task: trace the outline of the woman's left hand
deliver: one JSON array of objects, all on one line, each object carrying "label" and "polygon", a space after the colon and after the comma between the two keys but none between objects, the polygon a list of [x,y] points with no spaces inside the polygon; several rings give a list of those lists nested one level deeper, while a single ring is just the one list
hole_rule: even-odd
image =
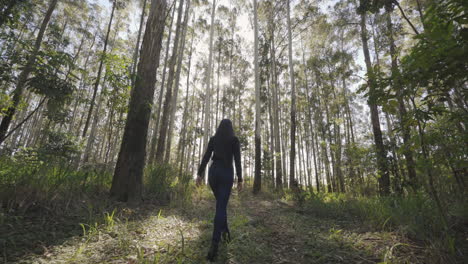
[{"label": "woman's left hand", "polygon": [[203,181],[203,179],[199,176],[197,176],[196,181],[196,185],[197,187],[201,185]]}]

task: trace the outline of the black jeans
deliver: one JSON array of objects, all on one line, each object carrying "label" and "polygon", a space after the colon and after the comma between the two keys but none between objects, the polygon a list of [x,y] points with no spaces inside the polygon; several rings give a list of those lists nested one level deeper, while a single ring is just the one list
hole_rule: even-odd
[{"label": "black jeans", "polygon": [[233,168],[226,167],[220,162],[215,161],[209,168],[208,178],[209,184],[213,192],[216,199],[216,212],[214,220],[214,227],[212,239],[213,243],[219,243],[221,236],[221,232],[229,232],[227,221],[227,206],[233,184]]}]

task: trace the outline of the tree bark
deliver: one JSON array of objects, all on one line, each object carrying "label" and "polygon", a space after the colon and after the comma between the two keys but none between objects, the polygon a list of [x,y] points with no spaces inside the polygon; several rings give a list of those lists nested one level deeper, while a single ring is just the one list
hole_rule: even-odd
[{"label": "tree bark", "polygon": [[205,99],[205,104],[204,109],[205,107],[204,119],[203,142],[203,149],[206,149],[208,143],[209,135],[210,118],[211,114],[210,115],[211,83],[211,73],[213,57],[213,47],[215,15],[216,11],[216,0],[212,0],[211,20],[210,31],[209,55],[208,68],[206,69],[205,86],[206,84]]},{"label": "tree bark", "polygon": [[259,47],[258,42],[258,29],[257,6],[257,0],[253,0],[254,8],[254,60],[255,82],[255,109],[256,113],[255,120],[255,171],[253,189],[253,193],[256,194],[260,192],[261,188],[261,125],[261,120],[260,97],[260,75],[258,57],[258,51]]},{"label": "tree bark", "polygon": [[171,39],[172,31],[172,27],[176,8],[173,7],[169,29],[169,32],[166,43],[165,52],[163,71],[163,74],[161,82],[161,86],[160,91],[158,96],[157,113],[156,120],[154,124],[150,151],[149,160],[152,164],[155,159],[155,153],[156,153],[158,130],[160,121],[162,104],[162,100],[164,92],[164,86],[166,78],[167,64],[169,53],[170,48],[169,47]]},{"label": "tree bark", "polygon": [[132,78],[132,88],[134,87],[135,83],[135,77],[136,68],[138,60],[138,55],[140,48],[141,35],[143,27],[145,14],[146,8],[147,0],[144,0],[143,2],[142,11],[140,19],[140,23],[137,38],[137,42],[135,48],[133,59],[132,72],[131,76]]},{"label": "tree bark", "polygon": [[411,145],[410,140],[411,134],[410,128],[407,123],[408,118],[407,115],[407,111],[402,94],[403,90],[400,72],[398,66],[397,57],[397,53],[395,44],[393,36],[393,26],[391,16],[392,11],[392,7],[387,5],[386,8],[386,18],[388,34],[390,45],[391,67],[392,78],[393,82],[393,86],[397,93],[398,107],[399,113],[400,125],[402,129],[403,139],[403,155],[404,153],[407,168],[409,181],[412,188],[416,190],[418,185],[414,159],[413,158],[413,154],[411,150]]},{"label": "tree bark", "polygon": [[169,126],[168,130],[166,151],[165,158],[165,163],[168,163],[170,159],[171,147],[172,140],[175,120],[175,116],[177,108],[178,95],[182,65],[184,55],[186,40],[185,42],[186,37],[188,21],[190,12],[191,0],[187,0],[183,25],[183,30],[181,42],[181,46],[179,49],[177,58],[178,59],[175,84],[174,85],[174,93],[171,104],[172,105],[171,109]]},{"label": "tree bark", "polygon": [[272,63],[271,68],[272,81],[273,101],[273,108],[275,109],[273,112],[273,116],[274,122],[273,120],[274,139],[275,141],[274,146],[275,148],[274,155],[276,163],[276,188],[281,189],[283,184],[282,177],[282,169],[283,171],[282,164],[282,159],[280,138],[279,117],[279,103],[277,75],[276,66],[275,46],[274,35],[274,30],[273,26],[274,21],[271,21],[272,28],[271,33],[271,59]]},{"label": "tree bark", "polygon": [[103,53],[101,56],[97,75],[96,80],[94,86],[93,94],[91,99],[91,103],[86,120],[82,135],[83,139],[86,136],[89,126],[94,108],[95,101],[97,96],[98,89],[100,82],[102,71],[104,61],[106,54],[112,23],[113,20],[116,7],[116,0],[114,0],[113,3],[111,14],[109,21],[105,40],[104,42]]},{"label": "tree bark", "polygon": [[155,159],[157,163],[163,163],[164,159],[165,150],[166,144],[166,138],[168,130],[170,120],[171,107],[176,107],[171,105],[173,96],[172,92],[172,88],[174,81],[179,44],[182,17],[184,0],[180,0],[178,11],[177,23],[172,54],[170,60],[169,67],[168,82],[166,88],[166,92],[162,115],[161,124],[159,128],[159,135],[158,142],[156,150]]},{"label": "tree bark", "polygon": [[290,154],[290,170],[289,181],[290,187],[294,186],[295,180],[295,173],[294,169],[296,150],[295,141],[296,143],[296,93],[295,89],[294,68],[292,45],[291,20],[290,17],[290,1],[288,1],[287,6],[287,17],[289,49],[289,64],[291,88],[291,109],[290,116],[291,122],[290,127],[291,131],[290,134],[291,144],[290,149],[291,147]]},{"label": "tree bark", "polygon": [[385,196],[390,193],[390,179],[388,169],[386,153],[383,142],[378,111],[376,92],[376,83],[369,52],[366,25],[366,12],[364,11],[360,14],[361,18],[360,24],[361,28],[361,37],[363,46],[363,50],[367,72],[368,78],[369,94],[368,103],[371,114],[371,120],[376,150],[377,159],[379,190],[380,195]]},{"label": "tree bark", "polygon": [[147,135],[154,94],[156,74],[154,74],[159,66],[160,53],[165,22],[166,0],[152,0],[151,7],[143,39],[142,46],[135,85],[131,95],[128,114],[121,146],[117,162],[110,192],[111,196],[119,200],[137,203],[141,201],[143,185],[142,179],[145,162]]}]

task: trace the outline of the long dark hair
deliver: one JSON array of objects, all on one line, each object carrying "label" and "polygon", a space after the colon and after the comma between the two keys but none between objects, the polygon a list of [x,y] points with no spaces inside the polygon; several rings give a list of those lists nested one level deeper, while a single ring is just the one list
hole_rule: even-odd
[{"label": "long dark hair", "polygon": [[231,147],[232,149],[232,143],[235,137],[235,136],[231,120],[227,119],[222,119],[216,131],[214,138],[214,149],[215,155],[223,159],[226,166],[230,165],[229,163],[233,161],[228,159],[230,158],[232,159],[230,153],[232,153]]}]

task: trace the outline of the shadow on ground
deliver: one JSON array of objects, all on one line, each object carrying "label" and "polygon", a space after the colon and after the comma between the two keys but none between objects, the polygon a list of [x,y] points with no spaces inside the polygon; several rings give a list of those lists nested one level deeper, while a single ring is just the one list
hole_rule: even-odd
[{"label": "shadow on ground", "polygon": [[[211,239],[214,201],[207,189],[194,196],[192,203],[167,206],[156,205],[150,201],[138,208],[132,209],[119,207],[114,217],[108,209],[106,217],[96,226],[88,225],[83,231],[78,223],[87,217],[73,217],[61,219],[44,219],[19,220],[14,228],[21,228],[22,231],[8,231],[18,237],[7,241],[24,241],[31,237],[29,244],[9,243],[4,254],[6,257],[5,262],[44,263],[207,263],[206,255]],[[376,263],[387,261],[394,263],[428,263],[413,249],[409,250],[403,238],[391,233],[376,232],[351,219],[336,219],[324,218],[302,210],[290,203],[261,196],[254,197],[246,191],[239,196],[235,190],[232,196],[228,211],[229,223],[232,234],[232,242],[228,244],[221,244],[216,263]],[[66,230],[58,234],[54,227]],[[23,249],[15,255],[14,248]]]}]

